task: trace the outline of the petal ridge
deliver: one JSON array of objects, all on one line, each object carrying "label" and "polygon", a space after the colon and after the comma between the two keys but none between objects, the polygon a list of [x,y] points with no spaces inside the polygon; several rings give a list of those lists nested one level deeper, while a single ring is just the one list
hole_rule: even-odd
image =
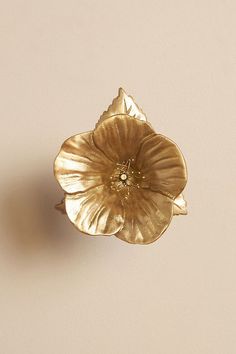
[{"label": "petal ridge", "polygon": [[173,199],[179,195],[183,190],[187,181],[187,172],[186,163],[182,154],[178,146],[171,140],[160,134],[152,134],[152,135],[145,137],[142,142],[137,157],[136,162],[137,168],[141,170],[146,177],[146,181],[147,187],[154,191],[161,193],[168,196]]},{"label": "petal ridge", "polygon": [[63,143],[54,163],[54,173],[57,180],[65,192],[71,194],[84,191],[94,187],[105,183],[109,177],[109,171],[111,172],[114,167],[114,165],[94,143],[93,141],[92,132],[88,132],[72,136]]},{"label": "petal ridge", "polygon": [[66,212],[70,220],[74,225],[77,228],[82,232],[93,236],[102,235],[112,235],[119,231],[123,227],[124,217],[124,213],[123,206],[117,194],[111,192],[110,188],[106,186],[98,186],[87,191],[71,195],[72,194],[66,194],[65,199],[65,204]]}]

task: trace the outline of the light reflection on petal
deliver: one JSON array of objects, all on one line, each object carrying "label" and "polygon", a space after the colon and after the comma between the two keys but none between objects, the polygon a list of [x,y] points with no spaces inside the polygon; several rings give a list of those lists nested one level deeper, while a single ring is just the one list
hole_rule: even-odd
[{"label": "light reflection on petal", "polygon": [[92,235],[112,235],[122,228],[123,224],[123,214],[124,212],[122,204],[116,192],[112,193],[110,188],[103,186],[99,186],[78,194],[68,195],[65,196],[65,205],[67,214],[72,223],[82,232]]}]

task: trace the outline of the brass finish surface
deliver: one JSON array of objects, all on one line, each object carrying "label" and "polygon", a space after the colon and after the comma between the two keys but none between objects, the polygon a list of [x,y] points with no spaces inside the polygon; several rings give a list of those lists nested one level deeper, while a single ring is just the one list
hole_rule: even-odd
[{"label": "brass finish surface", "polygon": [[187,181],[187,175],[186,164],[182,154],[176,144],[164,136],[156,133],[147,121],[144,113],[135,103],[132,97],[127,95],[123,89],[119,89],[118,97],[114,99],[108,110],[103,113],[94,130],[73,136],[64,142],[54,164],[54,170],[55,176],[65,193],[65,200],[56,206],[61,211],[65,210],[70,220],[81,232],[91,235],[115,235],[126,242],[138,244],[148,244],[159,238],[169,225],[173,215],[187,215],[186,204],[182,194]]}]

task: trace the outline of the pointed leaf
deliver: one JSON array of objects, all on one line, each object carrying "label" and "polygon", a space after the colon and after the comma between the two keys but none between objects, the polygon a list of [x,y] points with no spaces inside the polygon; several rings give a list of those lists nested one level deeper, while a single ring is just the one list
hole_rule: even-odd
[{"label": "pointed leaf", "polygon": [[122,88],[120,88],[118,94],[118,96],[114,99],[112,103],[108,108],[108,110],[103,113],[98,122],[97,125],[99,124],[106,119],[111,117],[115,115],[125,114],[138,119],[145,121],[147,120],[145,115],[143,111],[136,104],[131,96],[128,96]]},{"label": "pointed leaf", "polygon": [[187,215],[187,203],[184,198],[182,193],[174,200],[173,207],[173,215]]}]

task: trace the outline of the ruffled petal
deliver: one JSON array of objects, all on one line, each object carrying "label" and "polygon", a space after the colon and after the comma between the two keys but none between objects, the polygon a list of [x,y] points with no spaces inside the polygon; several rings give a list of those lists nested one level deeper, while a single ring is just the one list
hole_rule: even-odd
[{"label": "ruffled petal", "polygon": [[107,119],[100,123],[94,131],[93,136],[95,144],[99,149],[103,151],[106,156],[110,159],[116,162],[121,162],[126,161],[131,158],[135,156],[140,146],[140,143],[143,138],[153,133],[153,129],[145,122],[135,118],[130,117],[127,115],[118,115]]},{"label": "ruffled petal", "polygon": [[75,193],[88,190],[93,187],[106,183],[110,175],[114,168],[114,165],[94,144],[91,132],[87,132],[73,136],[66,140],[63,144],[54,164],[54,171],[57,179],[63,190],[69,193]]},{"label": "ruffled petal", "polygon": [[171,220],[173,212],[172,201],[167,197],[161,194],[149,190],[139,189],[131,193],[125,204],[125,218],[124,227],[115,235],[119,238],[130,243],[143,244],[147,244],[152,242],[159,238],[168,226]]},{"label": "ruffled petal", "polygon": [[164,136],[157,134],[153,134],[144,139],[141,144],[140,150],[137,156],[136,163],[137,169],[139,169],[145,177],[145,185],[152,190],[162,193],[173,199],[179,195],[185,187],[187,180],[187,174],[186,165],[182,154],[176,144]]},{"label": "ruffled petal", "polygon": [[108,187],[106,186],[99,186],[81,193],[70,195],[69,194],[65,196],[65,205],[67,214],[72,223],[82,232],[92,235],[111,235],[117,233],[122,228],[124,220],[123,216],[124,212],[119,196]]}]

